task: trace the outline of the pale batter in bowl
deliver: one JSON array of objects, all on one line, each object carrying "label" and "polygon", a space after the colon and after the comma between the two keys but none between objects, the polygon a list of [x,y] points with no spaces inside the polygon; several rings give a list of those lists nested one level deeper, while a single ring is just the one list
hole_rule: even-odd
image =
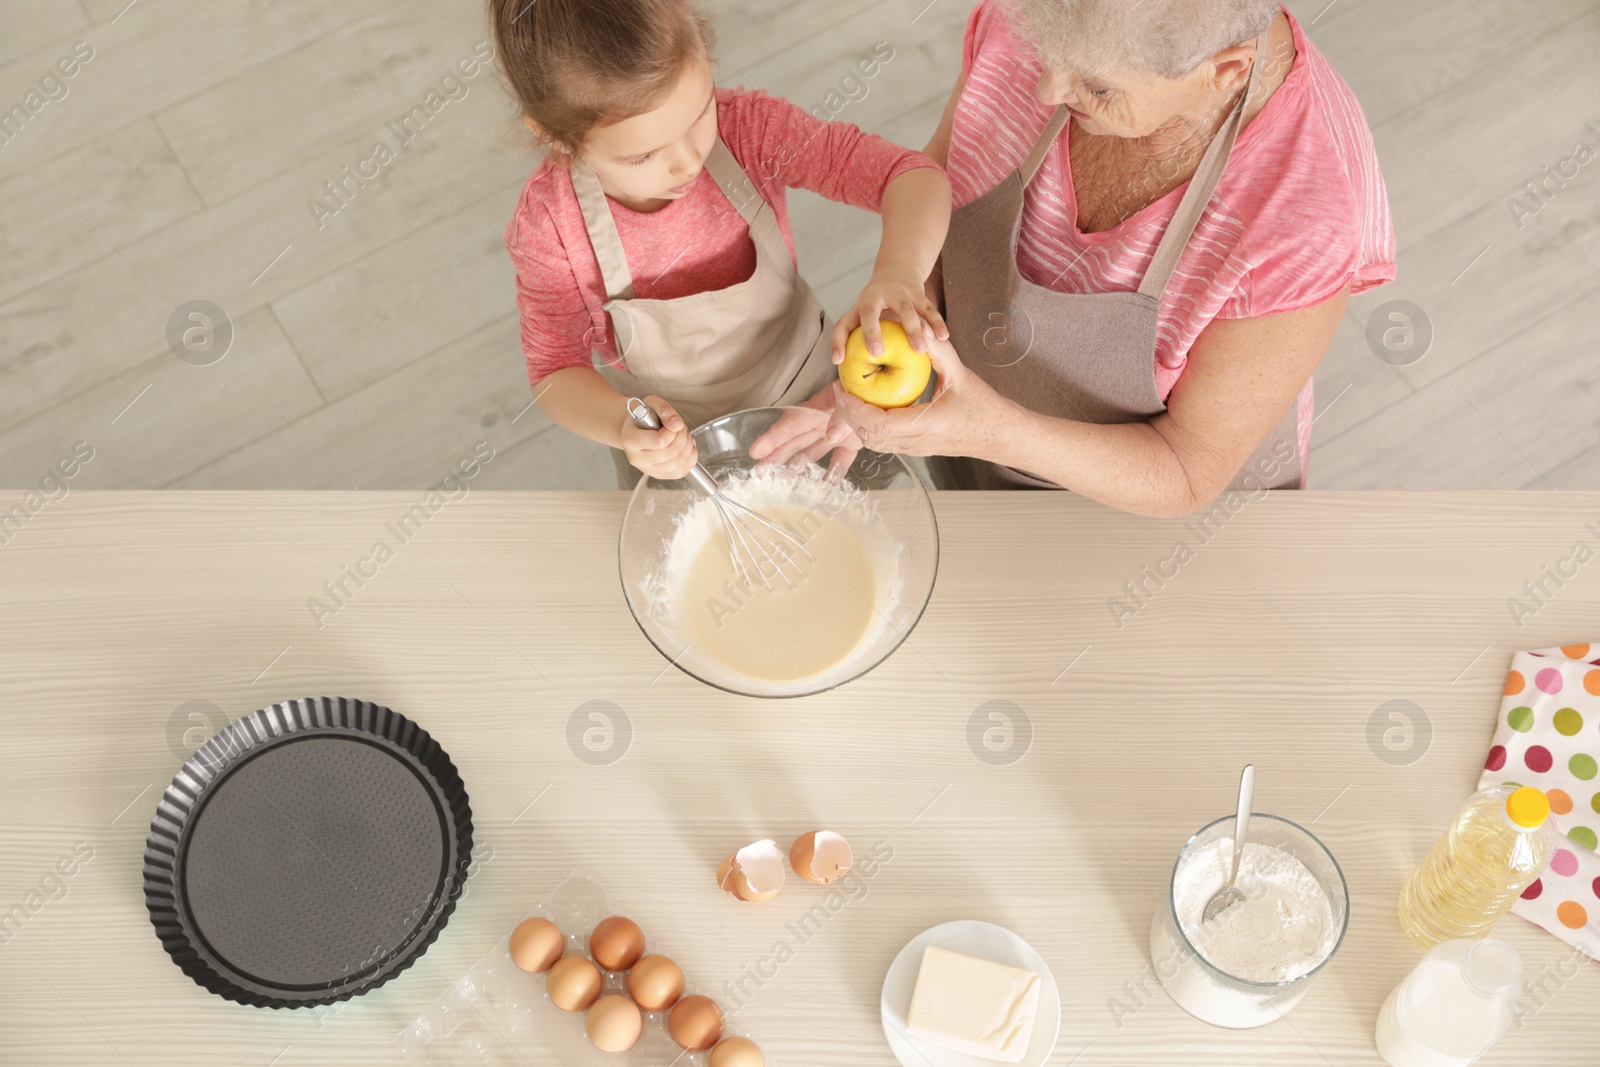
[{"label": "pale batter in bowl", "polygon": [[860,650],[871,646],[885,626],[900,593],[899,562],[901,547],[886,529],[868,493],[856,487],[828,481],[819,467],[803,469],[761,468],[724,478],[722,492],[787,528],[810,556],[798,554],[784,568],[788,582],[768,568],[766,581],[742,582],[736,575],[716,506],[709,497],[698,500],[678,518],[660,566],[645,579],[642,589],[653,619],[728,670],[759,682],[786,683],[819,677],[852,666]]}]

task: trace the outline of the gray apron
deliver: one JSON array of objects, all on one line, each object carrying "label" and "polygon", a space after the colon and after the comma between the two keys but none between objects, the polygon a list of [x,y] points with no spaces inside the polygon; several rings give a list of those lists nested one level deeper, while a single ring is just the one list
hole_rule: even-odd
[{"label": "gray apron", "polygon": [[[1266,35],[1262,35],[1247,89],[1201,160],[1136,292],[1060,293],[1028,281],[1018,272],[1016,251],[1025,190],[1070,116],[1065,107],[1056,110],[1023,164],[988,193],[953,212],[942,256],[948,322],[952,341],[965,365],[1002,395],[1046,416],[1098,424],[1145,422],[1166,410],[1153,378],[1160,300],[1219,180],[1243,122],[1244,106],[1259,84]],[[1297,411],[1293,406],[1234,477],[1230,487],[1300,488],[1301,475]],[[1061,488],[1024,470],[965,457],[936,457],[929,464],[941,489]]]},{"label": "gray apron", "polygon": [[[633,297],[633,281],[610,207],[592,168],[578,160],[572,166],[573,185],[602,275],[619,358],[614,361],[597,351],[592,357],[596,369],[623,396],[660,395],[676,407],[690,428],[729,413],[753,407],[794,405],[809,398],[838,376],[831,360],[830,322],[812,290],[798,272],[774,213],[719,137],[704,166],[747,224],[757,257],[752,276],[729,287],[672,299],[641,299]],[[612,449],[621,488],[630,488],[641,477],[620,450]]]}]

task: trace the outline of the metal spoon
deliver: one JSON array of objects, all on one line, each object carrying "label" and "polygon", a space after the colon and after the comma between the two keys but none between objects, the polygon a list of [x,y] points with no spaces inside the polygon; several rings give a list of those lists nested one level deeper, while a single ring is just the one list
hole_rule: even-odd
[{"label": "metal spoon", "polygon": [[1254,779],[1254,765],[1247,765],[1244,769],[1241,778],[1230,876],[1225,886],[1212,896],[1203,911],[1202,922],[1210,922],[1230,907],[1245,900],[1244,894],[1236,886],[1252,806]]}]

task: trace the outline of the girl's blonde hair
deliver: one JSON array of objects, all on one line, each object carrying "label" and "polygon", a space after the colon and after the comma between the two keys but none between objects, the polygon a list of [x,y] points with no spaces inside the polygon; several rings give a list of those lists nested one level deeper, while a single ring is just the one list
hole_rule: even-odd
[{"label": "girl's blonde hair", "polygon": [[710,20],[689,0],[489,0],[489,15],[501,71],[521,109],[542,130],[542,138],[554,151],[575,155],[592,129],[650,111],[668,94],[690,59],[709,60],[716,46]]}]

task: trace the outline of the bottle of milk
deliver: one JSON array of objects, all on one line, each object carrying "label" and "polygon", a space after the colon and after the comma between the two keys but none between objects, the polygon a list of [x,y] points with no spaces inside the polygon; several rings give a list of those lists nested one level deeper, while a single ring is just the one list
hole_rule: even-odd
[{"label": "bottle of milk", "polygon": [[1433,948],[1390,995],[1381,1009],[1376,1028],[1376,1045],[1381,1057],[1392,1067],[1467,1067],[1485,1053],[1508,1029],[1521,973],[1520,957],[1513,947],[1495,939],[1446,941]]}]

